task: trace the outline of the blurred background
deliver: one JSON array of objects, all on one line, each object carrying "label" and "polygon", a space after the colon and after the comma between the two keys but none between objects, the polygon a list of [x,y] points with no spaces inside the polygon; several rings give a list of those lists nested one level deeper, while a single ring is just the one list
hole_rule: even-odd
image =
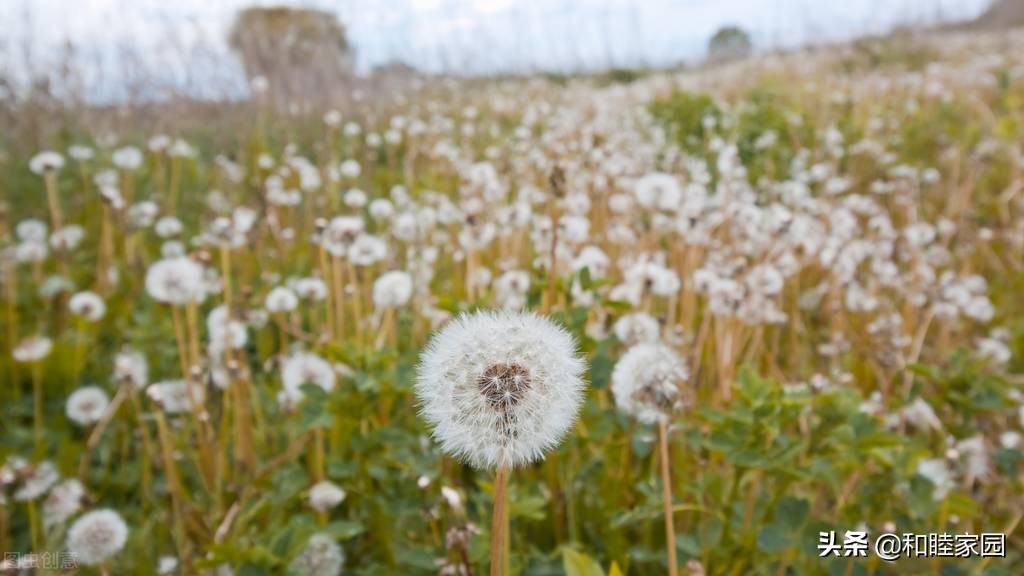
[{"label": "blurred background", "polygon": [[[136,96],[160,97],[172,91],[208,98],[238,97],[245,93],[245,72],[251,72],[253,42],[232,42],[232,30],[258,29],[263,50],[278,42],[294,42],[293,49],[307,49],[319,42],[336,43],[341,69],[364,77],[398,65],[423,73],[472,75],[593,72],[613,68],[656,68],[698,63],[708,56],[709,41],[717,32],[733,26],[743,31],[755,49],[764,51],[885,33],[899,26],[926,27],[975,19],[989,8],[990,0],[849,0],[841,3],[810,0],[444,0],[354,0],[258,3],[244,0],[182,0],[175,2],[150,0],[2,0],[0,14],[6,32],[0,42],[0,61],[6,74],[23,81],[75,70],[76,81],[97,99],[121,99]],[[1012,6],[1021,2],[1003,0],[997,4]],[[333,24],[314,32],[314,28],[329,21]]]},{"label": "blurred background", "polygon": [[697,66],[777,51],[847,42],[859,38],[953,27],[1006,28],[1024,22],[1024,0],[850,0],[843,2],[800,0],[355,0],[255,3],[245,0],[131,0],[0,0],[0,16],[5,32],[0,39],[0,126],[8,135],[8,145],[38,146],[70,119],[90,119],[116,108],[118,117],[138,127],[157,125],[152,106],[179,106],[174,117],[204,120],[207,116],[194,108],[253,99],[253,87],[264,88],[266,100],[293,113],[345,107],[355,100],[400,98],[405,88],[429,76],[481,77],[543,75],[554,78],[603,74],[628,79],[652,70]]}]

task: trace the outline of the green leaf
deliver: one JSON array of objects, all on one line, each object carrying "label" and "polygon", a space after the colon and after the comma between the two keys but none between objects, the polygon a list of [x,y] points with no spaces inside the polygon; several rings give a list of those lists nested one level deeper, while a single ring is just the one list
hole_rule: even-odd
[{"label": "green leaf", "polygon": [[437,571],[437,566],[435,562],[436,556],[434,549],[423,547],[410,547],[398,546],[395,552],[395,559],[398,564],[430,571]]},{"label": "green leaf", "polygon": [[341,520],[330,523],[322,530],[339,540],[348,540],[364,532],[365,528],[362,523],[356,520]]},{"label": "green leaf", "polygon": [[784,526],[787,532],[797,532],[801,527],[806,519],[810,509],[810,504],[807,500],[790,496],[785,496],[780,499],[775,508],[774,522]]},{"label": "green leaf", "polygon": [[562,547],[563,567],[567,576],[604,576],[604,572],[600,565],[594,560],[585,554],[566,547]]},{"label": "green leaf", "polygon": [[323,388],[315,384],[306,383],[299,386],[303,393],[305,400],[310,403],[316,403],[318,404],[326,401],[328,394]]},{"label": "green leaf", "polygon": [[776,553],[781,552],[787,549],[791,546],[790,534],[782,525],[775,523],[771,523],[762,527],[758,534],[757,543],[758,550],[768,553]]}]

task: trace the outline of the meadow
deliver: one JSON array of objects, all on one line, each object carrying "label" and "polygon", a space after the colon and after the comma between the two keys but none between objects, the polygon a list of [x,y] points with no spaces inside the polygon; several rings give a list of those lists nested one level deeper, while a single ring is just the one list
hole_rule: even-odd
[{"label": "meadow", "polygon": [[[1020,574],[1024,566],[1024,441],[1024,34],[930,35],[905,44],[880,40],[681,71],[481,80],[418,78],[398,98],[366,98],[339,110],[289,111],[272,106],[254,81],[251,98],[204,122],[166,116],[142,129],[67,117],[31,147],[8,131],[0,171],[0,551],[70,553],[77,568],[6,566],[2,573],[294,575],[491,574],[594,576],[661,574],[714,575]],[[820,533],[1006,533],[1004,556],[900,558],[820,556]],[[490,430],[450,437],[438,382],[457,377],[506,388],[484,399],[496,410],[512,410],[543,385],[570,386],[572,395],[536,399],[544,434],[503,419],[498,452],[486,451]],[[487,346],[540,361],[480,366],[436,336],[448,326],[465,328],[464,349]],[[456,319],[485,309],[493,323],[466,328]],[[501,450],[535,438],[522,454]]]}]

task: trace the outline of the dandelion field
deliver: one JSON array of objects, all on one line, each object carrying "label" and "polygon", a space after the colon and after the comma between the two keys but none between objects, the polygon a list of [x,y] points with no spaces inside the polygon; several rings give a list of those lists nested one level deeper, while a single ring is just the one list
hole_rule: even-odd
[{"label": "dandelion field", "polygon": [[[74,120],[29,151],[2,135],[0,239],[0,551],[73,551],[79,566],[24,573],[137,574],[487,574],[495,545],[502,548],[505,575],[670,574],[670,547],[682,574],[1020,574],[1024,563],[1022,462],[1024,417],[1024,35],[936,35],[905,46],[883,42],[764,57],[704,69],[602,77],[419,81],[399,98],[362,101],[343,111],[280,112],[255,95],[207,125],[166,120],[155,129],[113,132]],[[819,557],[820,531],[1006,533],[1006,557],[899,559]],[[477,433],[440,395],[452,378],[481,385],[480,404],[502,414]],[[462,313],[481,310],[535,311],[553,326],[503,316],[427,344]],[[507,538],[492,534],[497,493],[508,513]],[[464,350],[488,348],[506,356],[500,364],[482,365]],[[495,479],[507,462],[507,489]]]}]

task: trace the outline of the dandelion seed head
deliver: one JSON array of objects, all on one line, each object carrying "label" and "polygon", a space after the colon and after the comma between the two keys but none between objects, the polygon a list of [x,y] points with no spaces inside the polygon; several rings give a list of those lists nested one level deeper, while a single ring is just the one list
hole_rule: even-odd
[{"label": "dandelion seed head", "polygon": [[683,387],[689,376],[685,363],[675,350],[663,344],[655,342],[644,342],[631,347],[615,365],[612,375],[612,390],[617,406],[624,412],[647,424],[666,423],[674,413],[683,407],[684,401]]},{"label": "dandelion seed head", "polygon": [[315,484],[309,489],[307,501],[310,507],[319,512],[324,513],[338,506],[346,497],[346,491],[339,486],[329,481],[324,480]]},{"label": "dandelion seed head", "polygon": [[682,189],[676,177],[667,173],[656,172],[645,175],[636,181],[633,190],[637,203],[644,208],[668,211],[677,210],[682,199],[683,195]]},{"label": "dandelion seed head", "polygon": [[23,340],[13,349],[12,354],[13,358],[19,362],[32,362],[41,360],[49,355],[52,348],[52,341],[48,338],[36,335]]},{"label": "dandelion seed head", "polygon": [[303,399],[301,385],[310,384],[318,386],[328,392],[333,391],[336,380],[336,374],[329,362],[315,354],[307,352],[296,352],[283,361],[281,372],[283,388],[278,398],[283,408],[289,409]]},{"label": "dandelion seed head", "polygon": [[29,165],[31,171],[36,174],[41,175],[47,172],[54,172],[59,170],[65,165],[65,159],[60,153],[53,151],[42,151],[31,158]]},{"label": "dandelion seed head", "polygon": [[345,560],[345,556],[342,548],[332,537],[324,533],[316,533],[310,537],[306,545],[288,565],[288,574],[295,576],[336,576],[341,573]]},{"label": "dandelion seed head", "polygon": [[40,220],[32,218],[28,218],[20,221],[15,228],[15,233],[18,239],[24,242],[33,242],[40,243],[45,242],[48,234],[48,226]]},{"label": "dandelion seed head", "polygon": [[44,524],[48,528],[62,524],[81,509],[81,501],[85,494],[85,488],[78,479],[68,479],[53,487],[49,493],[43,504]]},{"label": "dandelion seed head", "polygon": [[68,307],[71,313],[84,319],[91,322],[96,322],[104,317],[106,310],[106,306],[104,301],[98,294],[88,291],[75,293],[68,301]]},{"label": "dandelion seed head", "polygon": [[400,307],[408,303],[412,295],[413,289],[412,277],[405,271],[396,270],[387,272],[375,280],[373,287],[373,300],[376,307],[380,309],[395,308]]},{"label": "dandelion seed head", "polygon": [[194,408],[199,408],[204,404],[206,395],[205,387],[200,384],[183,380],[168,380],[154,383],[147,388],[147,394],[151,400],[159,404],[162,409],[169,414],[176,414],[190,411]]},{"label": "dandelion seed head", "polygon": [[71,421],[80,426],[86,426],[99,421],[109,404],[109,398],[104,390],[96,386],[86,386],[77,389],[69,395],[66,404],[66,414]]},{"label": "dandelion seed head", "polygon": [[87,566],[94,566],[104,562],[112,557],[122,550],[127,540],[128,530],[126,523],[118,513],[110,509],[102,509],[89,512],[77,519],[70,527],[67,534],[67,548],[77,562]]},{"label": "dandelion seed head", "polygon": [[178,567],[179,563],[177,559],[173,556],[161,556],[158,561],[157,568],[157,573],[162,576],[173,574]]},{"label": "dandelion seed head", "polygon": [[933,498],[936,500],[942,500],[954,486],[954,477],[945,459],[939,458],[919,460],[916,473],[925,478],[933,484]]},{"label": "dandelion seed head", "polygon": [[130,171],[136,170],[141,166],[143,159],[143,154],[136,146],[124,146],[113,151],[111,155],[111,160],[114,165],[121,170]]},{"label": "dandelion seed head", "polygon": [[453,320],[433,337],[421,357],[415,386],[421,414],[432,427],[434,436],[444,451],[477,467],[520,466],[542,459],[545,453],[557,445],[574,422],[583,398],[585,385],[581,377],[584,365],[577,353],[575,342],[568,332],[540,316],[524,313],[487,311],[463,315]]},{"label": "dandelion seed head", "polygon": [[160,302],[173,305],[184,305],[203,302],[206,295],[206,285],[202,266],[191,259],[184,257],[156,261],[147,271],[145,282],[146,289],[150,296]]},{"label": "dandelion seed head", "polygon": [[368,203],[368,195],[362,190],[353,188],[346,191],[343,197],[343,201],[345,205],[351,208],[362,208]]},{"label": "dandelion seed head", "polygon": [[659,339],[660,325],[654,317],[644,312],[635,312],[623,315],[614,324],[613,331],[618,339],[627,346],[648,342],[654,342]]},{"label": "dandelion seed head", "polygon": [[22,485],[14,492],[13,497],[15,501],[33,501],[38,499],[48,492],[60,479],[60,475],[55,465],[49,461],[43,461],[36,465],[26,465],[16,470],[16,475],[21,478]]},{"label": "dandelion seed head", "polygon": [[273,288],[267,295],[264,303],[268,312],[273,313],[279,313],[290,312],[296,309],[298,305],[298,296],[289,288],[280,286]]},{"label": "dandelion seed head", "polygon": [[304,278],[298,278],[288,283],[290,287],[301,298],[308,300],[320,301],[325,299],[328,291],[326,283],[322,279],[315,277],[308,277]]},{"label": "dandelion seed head", "polygon": [[137,351],[129,347],[125,347],[116,354],[114,360],[114,379],[119,382],[128,382],[137,389],[145,388],[148,383],[148,363],[144,355]]}]

